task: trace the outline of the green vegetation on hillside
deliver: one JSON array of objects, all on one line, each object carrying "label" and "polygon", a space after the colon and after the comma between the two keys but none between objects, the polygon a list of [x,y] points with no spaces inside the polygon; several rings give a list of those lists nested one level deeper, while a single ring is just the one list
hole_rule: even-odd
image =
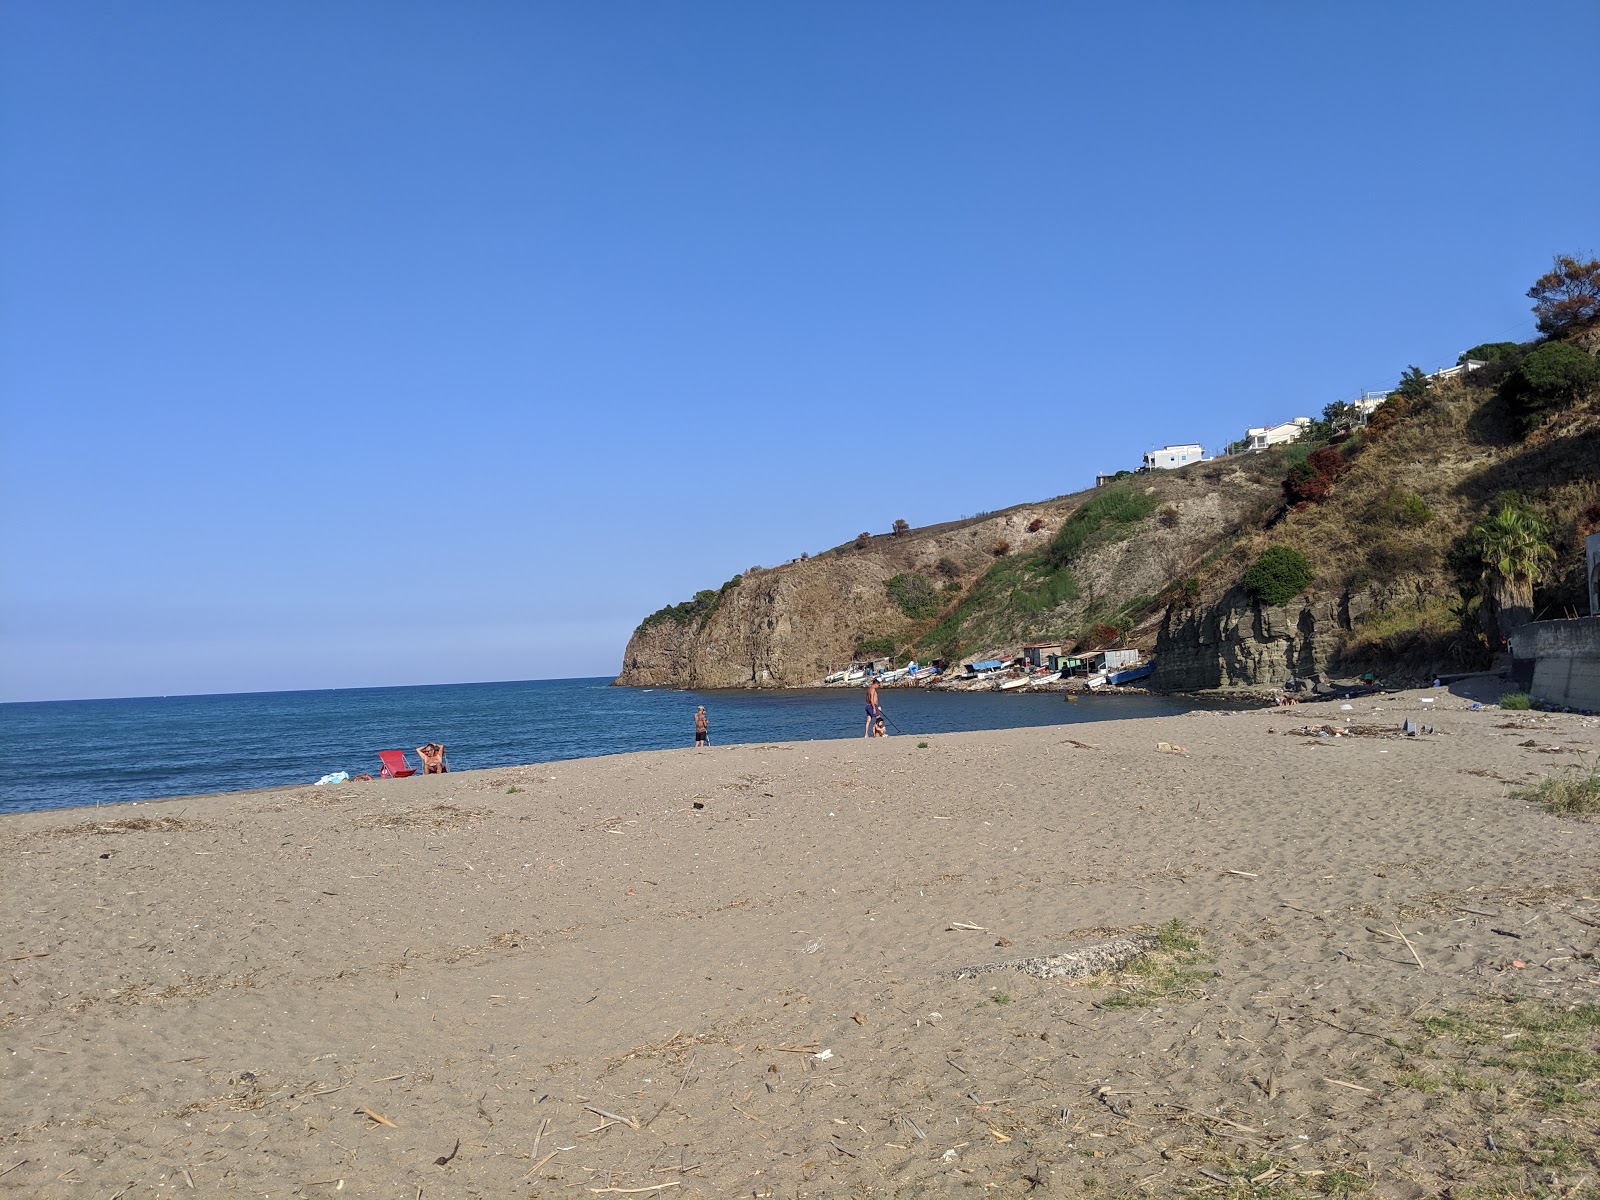
[{"label": "green vegetation on hillside", "polygon": [[901,573],[887,580],[885,586],[890,598],[907,618],[919,620],[931,617],[939,611],[940,597],[932,582],[919,573]]},{"label": "green vegetation on hillside", "polygon": [[736,575],[716,590],[705,589],[697,592],[691,600],[664,607],[651,614],[641,622],[639,629],[643,630],[669,620],[681,627],[693,624],[699,629],[718,608],[727,592],[741,585],[743,576]]},{"label": "green vegetation on hillside", "polygon": [[1129,488],[1113,487],[1086,502],[1070,515],[1052,539],[1044,553],[1044,561],[1052,568],[1067,567],[1091,547],[1129,538],[1139,525],[1159,505],[1158,497]]}]

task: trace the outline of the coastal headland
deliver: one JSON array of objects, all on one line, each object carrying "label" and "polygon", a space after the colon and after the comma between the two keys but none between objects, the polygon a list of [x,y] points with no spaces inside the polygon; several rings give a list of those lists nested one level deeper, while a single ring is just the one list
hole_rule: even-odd
[{"label": "coastal headland", "polygon": [[[1487,1195],[1576,1194],[1595,1186],[1600,1050],[1600,823],[1556,816],[1512,792],[1552,772],[1593,765],[1600,743],[1596,718],[1472,707],[1470,697],[1436,689],[1269,710],[936,736],[686,749],[323,788],[303,787],[4,817],[8,920],[0,1190],[33,1197],[193,1195],[344,1196],[846,1196],[1235,1194],[1421,1196],[1472,1185]],[[1083,982],[1012,968],[1082,950],[1115,964],[1131,942],[1154,950]]]}]

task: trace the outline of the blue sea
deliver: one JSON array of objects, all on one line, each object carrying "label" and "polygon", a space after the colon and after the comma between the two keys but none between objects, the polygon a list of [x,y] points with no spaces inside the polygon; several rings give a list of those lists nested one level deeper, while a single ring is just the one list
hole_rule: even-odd
[{"label": "blue sea", "polygon": [[[0,704],[0,751],[8,767],[0,784],[0,812],[16,812],[308,783],[336,771],[378,773],[377,751],[401,747],[415,767],[414,747],[433,741],[447,745],[449,766],[454,771],[691,745],[695,706],[707,705],[713,745],[862,736],[865,693],[855,688],[760,692],[617,688],[603,678],[358,689]],[[1193,708],[1193,702],[1152,696],[1085,696],[1069,704],[1061,694],[967,694],[904,689],[881,694],[892,735],[915,735],[1175,714]]]}]

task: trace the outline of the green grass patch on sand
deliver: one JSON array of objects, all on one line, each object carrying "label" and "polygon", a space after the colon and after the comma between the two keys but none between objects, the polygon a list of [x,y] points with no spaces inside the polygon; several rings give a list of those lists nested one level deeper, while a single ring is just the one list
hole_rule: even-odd
[{"label": "green grass patch on sand", "polygon": [[1116,972],[1109,972],[1096,981],[1119,989],[1116,993],[1098,1002],[1101,1008],[1140,1008],[1203,998],[1206,994],[1204,983],[1216,977],[1209,965],[1211,957],[1201,951],[1199,940],[1181,919],[1174,918],[1155,931],[1157,945]]},{"label": "green grass patch on sand", "polygon": [[1537,1109],[1586,1111],[1600,1107],[1600,1097],[1584,1086],[1600,1076],[1600,1004],[1560,1005],[1527,998],[1512,998],[1468,1012],[1452,1011],[1416,1017],[1422,1039],[1402,1047],[1401,1069],[1390,1079],[1393,1084],[1422,1092],[1497,1091],[1513,1105],[1531,1102]]},{"label": "green grass patch on sand", "polygon": [[1511,794],[1511,799],[1537,803],[1554,814],[1566,816],[1586,816],[1600,813],[1600,759],[1587,769],[1579,768],[1557,772],[1525,787],[1514,790]]}]

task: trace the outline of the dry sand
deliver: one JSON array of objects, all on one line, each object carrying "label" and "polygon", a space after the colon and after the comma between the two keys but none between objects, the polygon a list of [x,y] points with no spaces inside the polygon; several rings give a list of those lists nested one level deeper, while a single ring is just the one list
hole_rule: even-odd
[{"label": "dry sand", "polygon": [[[8,816],[2,823],[8,919],[0,1188],[31,1197],[256,1196],[935,1196],[1119,1194],[1442,1194],[1462,1182],[1567,1195],[1597,1179],[1595,1082],[1518,1069],[1516,1014],[1600,1003],[1600,824],[1558,818],[1508,797],[1509,787],[1596,752],[1595,718],[1466,709],[1466,698],[1432,691],[1279,710],[953,735],[671,751],[401,780]],[[1152,976],[1077,983],[1000,970],[956,979],[959,967],[1046,955],[1154,928],[1177,917],[1201,940],[1181,994],[1126,1008]],[[1488,1045],[1449,1039],[1419,1017],[1475,1013]],[[1367,736],[1307,737],[1290,730],[1350,719]],[[1594,1027],[1571,1036],[1579,1066],[1600,1049]],[[1431,738],[1392,735],[1407,716],[1438,725]]]}]

